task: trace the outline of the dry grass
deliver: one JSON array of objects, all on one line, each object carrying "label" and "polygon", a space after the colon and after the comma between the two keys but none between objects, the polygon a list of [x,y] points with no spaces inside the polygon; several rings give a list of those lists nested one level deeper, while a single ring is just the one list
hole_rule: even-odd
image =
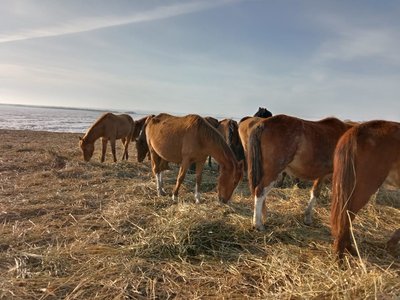
[{"label": "dry grass", "polygon": [[[189,174],[181,190],[178,204],[166,196],[158,199],[148,160],[142,164],[135,162],[133,146],[130,150],[132,156],[129,162],[113,164],[109,152],[105,164],[98,163],[99,152],[98,145],[92,163],[83,163],[78,147],[78,134],[0,130],[0,284],[0,299],[199,299],[210,298],[243,299],[302,299],[306,298],[331,299],[393,299],[400,296],[400,271],[399,248],[394,258],[385,251],[385,242],[400,223],[399,192],[382,190],[366,209],[358,216],[354,225],[354,233],[361,252],[362,264],[357,258],[347,257],[345,269],[339,269],[331,252],[331,238],[329,228],[329,187],[325,188],[322,201],[316,206],[314,226],[303,225],[303,213],[308,197],[308,190],[292,186],[282,189],[274,189],[268,199],[268,217],[267,232],[261,233],[251,229],[252,206],[246,183],[241,183],[230,205],[219,204],[215,192],[216,170],[205,169],[203,185],[203,204],[195,205],[193,192],[194,176]],[[171,190],[178,170],[174,167],[166,175],[166,190]]]}]

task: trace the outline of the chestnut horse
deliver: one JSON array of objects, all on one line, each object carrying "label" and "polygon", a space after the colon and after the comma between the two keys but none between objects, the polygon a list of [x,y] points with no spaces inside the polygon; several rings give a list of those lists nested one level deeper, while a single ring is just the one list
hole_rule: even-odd
[{"label": "chestnut horse", "polygon": [[309,203],[305,213],[305,224],[312,224],[312,209],[319,195],[323,179],[333,171],[333,155],[336,144],[342,134],[352,126],[334,118],[328,118],[318,121],[308,121],[285,115],[278,115],[259,122],[250,134],[248,154],[248,173],[250,189],[254,198],[254,209],[253,224],[257,230],[264,230],[265,228],[262,222],[262,214],[265,198],[280,174],[284,171],[297,177],[308,180],[314,180]]},{"label": "chestnut horse", "polygon": [[238,133],[240,138],[244,153],[244,155],[247,159],[248,155],[248,142],[251,130],[261,121],[266,119],[265,118],[259,117],[246,117],[242,119],[241,119],[238,126]]},{"label": "chestnut horse", "polygon": [[[353,220],[360,209],[365,206],[372,194],[374,194],[383,183],[386,183],[400,188],[400,123],[385,121],[370,121],[359,125],[346,132],[340,139],[337,145],[334,156],[334,163],[331,219],[332,233],[335,239],[334,244],[334,250],[341,259],[346,249],[354,255],[355,252],[351,244],[350,231],[350,220]],[[394,251],[396,245],[400,239],[400,227],[388,242],[387,247],[390,251]]]},{"label": "chestnut horse", "polygon": [[219,133],[206,121],[201,117],[197,115],[189,115],[181,117],[174,116],[167,114],[160,114],[154,117],[150,117],[146,120],[144,130],[151,157],[152,171],[156,178],[158,195],[164,195],[166,194],[163,188],[162,171],[165,170],[165,162],[172,162],[181,164],[173,194],[173,198],[177,198],[180,186],[184,179],[187,170],[191,163],[196,163],[196,174],[195,197],[196,203],[199,203],[200,199],[199,189],[202,177],[202,172],[207,156],[211,155],[220,165],[220,175],[218,181],[218,192],[219,200],[225,203],[230,200],[234,190],[241,179],[243,174],[243,166],[242,161],[238,163],[232,151]]},{"label": "chestnut horse", "polygon": [[113,158],[115,163],[117,161],[116,156],[116,150],[115,148],[117,139],[121,139],[124,146],[124,151],[122,159],[128,159],[128,147],[131,140],[134,129],[134,122],[131,116],[127,114],[116,115],[112,113],[105,113],[91,126],[83,137],[79,137],[80,141],[79,144],[82,151],[84,160],[89,161],[93,155],[95,142],[98,138],[102,138],[102,151],[101,162],[104,162],[107,144],[108,141],[110,141]]},{"label": "chestnut horse", "polygon": [[236,157],[237,160],[244,160],[244,153],[242,143],[241,143],[238,131],[238,126],[237,122],[232,119],[224,119],[220,121],[219,122],[217,129],[222,135],[234,153]]}]

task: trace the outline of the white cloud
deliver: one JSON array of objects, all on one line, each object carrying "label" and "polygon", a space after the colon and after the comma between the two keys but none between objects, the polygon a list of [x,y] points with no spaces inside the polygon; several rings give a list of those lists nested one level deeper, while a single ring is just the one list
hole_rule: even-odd
[{"label": "white cloud", "polygon": [[11,33],[0,34],[0,43],[10,42],[37,38],[57,36],[84,32],[101,29],[109,27],[125,25],[134,23],[145,22],[168,18],[191,13],[208,9],[218,6],[239,1],[237,0],[219,0],[217,1],[203,1],[187,3],[183,3],[166,6],[160,6],[148,11],[133,14],[128,16],[108,17],[99,17],[85,18],[69,21],[71,22],[60,24],[55,24],[51,26],[33,29],[29,29]]}]

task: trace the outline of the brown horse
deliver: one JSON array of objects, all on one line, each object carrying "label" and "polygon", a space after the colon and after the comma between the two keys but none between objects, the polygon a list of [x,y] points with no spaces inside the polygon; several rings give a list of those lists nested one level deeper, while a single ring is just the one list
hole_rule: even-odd
[{"label": "brown horse", "polygon": [[219,122],[217,129],[222,135],[234,153],[236,157],[237,160],[244,160],[244,155],[242,143],[241,143],[238,131],[238,124],[235,120],[231,119],[224,119],[220,121]]},{"label": "brown horse", "polygon": [[241,120],[240,121],[238,127],[238,133],[240,138],[244,153],[244,155],[247,159],[248,155],[248,142],[251,130],[260,122],[266,118],[260,117],[246,117]]},{"label": "brown horse", "polygon": [[337,142],[342,134],[351,126],[335,118],[328,118],[318,121],[308,121],[285,115],[278,115],[259,122],[250,134],[248,154],[248,173],[250,189],[254,198],[254,212],[253,223],[256,229],[261,230],[265,228],[262,222],[262,212],[266,196],[274,184],[280,173],[284,171],[297,177],[308,180],[314,180],[310,201],[305,213],[305,224],[312,224],[312,209],[320,192],[322,180],[333,171],[333,153]]},{"label": "brown horse", "polygon": [[[341,259],[346,249],[354,255],[355,252],[351,244],[350,233],[350,220],[353,220],[360,209],[365,206],[369,199],[384,182],[393,186],[400,187],[400,123],[385,121],[371,121],[356,126],[344,134],[339,141],[335,151],[334,160],[333,184],[331,219],[332,233],[335,239],[334,246],[334,250]],[[388,249],[393,251],[400,238],[400,229],[398,229],[389,241],[387,245]]]},{"label": "brown horse", "polygon": [[173,198],[177,198],[179,188],[184,179],[187,170],[191,163],[196,163],[196,176],[195,195],[196,203],[199,203],[200,199],[199,187],[201,182],[202,172],[207,156],[210,155],[220,164],[220,175],[218,181],[218,194],[220,201],[226,203],[231,197],[234,190],[241,179],[243,174],[243,166],[242,161],[238,163],[232,151],[218,132],[206,121],[198,115],[189,115],[182,117],[178,117],[167,114],[161,114],[154,117],[149,117],[146,121],[144,130],[147,138],[147,144],[150,151],[153,173],[156,178],[158,195],[165,195],[163,188],[162,172],[165,168],[165,162],[173,162],[181,165],[173,193]]},{"label": "brown horse", "polygon": [[85,161],[89,161],[93,155],[94,149],[94,144],[97,139],[101,137],[102,139],[102,151],[101,162],[104,162],[107,144],[108,141],[110,141],[114,162],[116,162],[116,150],[115,148],[117,139],[121,139],[124,146],[124,151],[122,159],[128,159],[128,146],[131,140],[134,129],[134,122],[131,116],[125,114],[117,115],[110,113],[105,113],[91,126],[83,137],[79,137],[80,141],[78,142],[83,153],[83,157]]}]

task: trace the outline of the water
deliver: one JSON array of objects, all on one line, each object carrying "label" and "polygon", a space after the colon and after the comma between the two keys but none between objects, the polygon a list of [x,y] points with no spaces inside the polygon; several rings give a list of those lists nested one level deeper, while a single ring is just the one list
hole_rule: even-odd
[{"label": "water", "polygon": [[[59,108],[39,107],[29,106],[7,105],[0,104],[0,129],[34,130],[39,131],[66,132],[83,133],[106,111],[96,110],[92,110],[65,108]],[[135,121],[136,120],[144,116],[144,114],[129,113]],[[114,112],[117,113],[126,113],[124,112]]]}]

